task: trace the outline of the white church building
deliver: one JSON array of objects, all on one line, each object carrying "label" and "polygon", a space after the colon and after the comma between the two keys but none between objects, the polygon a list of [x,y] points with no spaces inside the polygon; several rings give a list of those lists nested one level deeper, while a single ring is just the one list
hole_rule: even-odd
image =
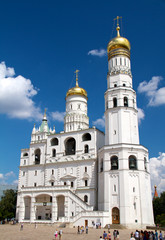
[{"label": "white church building", "polygon": [[66,97],[66,113],[64,119],[64,131],[57,133],[49,128],[45,112],[40,128],[33,127],[31,137],[30,148],[21,150],[17,206],[17,218],[19,222],[66,223],[70,223],[74,226],[83,225],[91,226],[95,223],[104,226],[107,224],[120,224],[126,227],[131,228],[145,227],[147,225],[154,225],[149,167],[148,150],[139,143],[139,137],[136,98],[136,93],[132,87],[132,80],[130,56],[130,42],[125,38],[120,36],[119,32],[120,28],[117,23],[117,36],[110,41],[107,48],[108,62],[107,89],[105,93],[105,134],[94,127],[89,128],[89,119],[87,113],[87,92],[78,85],[78,71],[76,71],[76,86],[68,90]]}]

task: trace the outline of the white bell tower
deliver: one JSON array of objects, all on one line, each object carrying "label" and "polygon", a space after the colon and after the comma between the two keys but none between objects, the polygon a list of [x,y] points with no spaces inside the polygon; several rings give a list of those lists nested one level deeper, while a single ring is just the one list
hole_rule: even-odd
[{"label": "white bell tower", "polygon": [[98,210],[109,211],[109,224],[121,224],[127,227],[136,228],[154,224],[153,215],[151,189],[148,155],[148,150],[143,146],[139,144],[138,121],[136,99],[136,93],[132,87],[132,80],[130,56],[130,42],[125,38],[120,36],[120,29],[118,21],[120,17],[117,17],[117,36],[110,41],[107,48],[108,56],[107,90],[105,93],[105,146],[99,150],[98,179]]}]

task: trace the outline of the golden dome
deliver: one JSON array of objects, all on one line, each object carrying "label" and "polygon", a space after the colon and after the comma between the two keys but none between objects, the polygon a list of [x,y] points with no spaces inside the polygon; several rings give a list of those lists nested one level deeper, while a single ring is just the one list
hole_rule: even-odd
[{"label": "golden dome", "polygon": [[121,37],[119,32],[120,28],[118,25],[116,29],[117,31],[117,36],[114,38],[108,43],[107,50],[108,53],[112,50],[120,48],[123,48],[129,51],[130,51],[131,48],[130,43],[126,38],[122,37]]},{"label": "golden dome", "polygon": [[78,87],[80,86],[76,86],[68,90],[68,93],[67,91],[66,97],[70,96],[71,95],[82,95],[86,97],[87,97],[87,93],[85,89]]},{"label": "golden dome", "polygon": [[81,95],[87,97],[87,93],[86,90],[80,87],[79,88],[78,81],[78,74],[79,70],[77,70],[75,71],[76,75],[76,86],[72,88],[69,89],[66,95],[66,97],[73,95]]}]

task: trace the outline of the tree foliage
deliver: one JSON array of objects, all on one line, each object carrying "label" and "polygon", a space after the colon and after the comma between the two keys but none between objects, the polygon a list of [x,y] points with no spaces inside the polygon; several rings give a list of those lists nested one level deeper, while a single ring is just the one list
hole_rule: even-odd
[{"label": "tree foliage", "polygon": [[2,196],[0,203],[0,220],[9,219],[14,218],[15,216],[16,208],[17,192],[17,191],[10,189],[4,191],[4,196]]},{"label": "tree foliage", "polygon": [[161,225],[161,226],[165,226],[165,192],[162,192],[160,196],[161,197],[158,197],[154,199],[153,198],[153,203],[154,217],[155,223]]}]

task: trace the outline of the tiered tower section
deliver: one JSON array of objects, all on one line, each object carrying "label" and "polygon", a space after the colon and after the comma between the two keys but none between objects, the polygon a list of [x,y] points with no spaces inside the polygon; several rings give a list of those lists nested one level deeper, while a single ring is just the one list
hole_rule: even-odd
[{"label": "tiered tower section", "polygon": [[138,124],[137,117],[136,94],[132,87],[132,79],[130,57],[130,45],[129,41],[125,38],[121,37],[119,31],[120,27],[118,25],[117,30],[117,36],[109,42],[107,50],[108,52],[108,67],[107,86],[107,90],[105,94],[105,119],[106,123],[105,136],[106,136],[105,143],[107,145],[111,144],[122,143],[139,144]]},{"label": "tiered tower section", "polygon": [[86,129],[90,128],[89,127],[89,119],[87,115],[87,93],[83,88],[79,87],[78,82],[78,70],[76,70],[76,86],[68,90],[68,91],[66,95],[66,114],[64,120],[64,131],[67,132],[76,131]]}]

